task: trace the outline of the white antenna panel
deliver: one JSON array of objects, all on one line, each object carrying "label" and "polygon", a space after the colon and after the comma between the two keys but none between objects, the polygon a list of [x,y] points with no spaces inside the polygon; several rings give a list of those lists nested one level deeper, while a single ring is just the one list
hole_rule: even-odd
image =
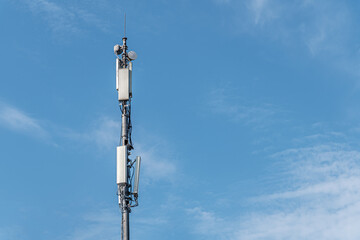
[{"label": "white antenna panel", "polygon": [[133,63],[131,62],[130,61],[128,67],[130,76],[129,79],[130,77],[129,89],[130,97],[132,97],[132,73]]},{"label": "white antenna panel", "polygon": [[118,71],[120,68],[120,59],[118,58],[116,58],[116,90],[120,89],[119,88],[119,71]]},{"label": "white antenna panel", "polygon": [[127,146],[118,146],[117,149],[117,184],[120,185],[125,185],[127,182]]},{"label": "white antenna panel", "polygon": [[134,171],[134,183],[133,192],[134,196],[138,196],[139,181],[140,169],[141,162],[141,158],[142,157],[138,156],[136,158],[136,163]]},{"label": "white antenna panel", "polygon": [[130,97],[132,92],[131,87],[132,87],[131,78],[131,71],[127,68],[121,68],[119,69],[118,70],[117,76],[117,81],[118,99],[120,101],[129,100],[129,96]]}]

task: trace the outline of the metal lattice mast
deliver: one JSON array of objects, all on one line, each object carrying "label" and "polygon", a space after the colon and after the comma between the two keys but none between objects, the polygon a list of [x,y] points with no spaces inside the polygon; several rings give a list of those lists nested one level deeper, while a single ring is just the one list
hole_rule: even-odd
[{"label": "metal lattice mast", "polygon": [[114,45],[114,52],[117,56],[116,61],[116,88],[118,92],[118,99],[121,112],[121,135],[120,144],[117,148],[117,187],[118,203],[122,213],[121,236],[122,234],[121,240],[130,240],[129,223],[129,214],[131,211],[131,207],[134,207],[138,205],[138,191],[139,175],[141,158],[138,156],[135,160],[131,160],[129,157],[133,148],[131,137],[132,126],[131,121],[132,76],[132,61],[136,59],[136,53],[132,51],[127,52],[126,37],[123,37],[122,42],[122,46],[118,45]]}]

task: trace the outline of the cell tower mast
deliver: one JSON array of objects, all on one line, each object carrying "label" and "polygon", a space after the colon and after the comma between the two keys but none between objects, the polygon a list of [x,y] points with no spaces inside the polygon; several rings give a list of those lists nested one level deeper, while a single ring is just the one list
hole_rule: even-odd
[{"label": "cell tower mast", "polygon": [[122,39],[122,46],[118,45],[114,45],[114,52],[117,57],[116,60],[116,87],[118,94],[118,99],[121,112],[121,134],[120,143],[117,149],[116,166],[117,172],[116,176],[117,184],[118,203],[122,213],[121,236],[121,240],[130,240],[129,223],[129,214],[131,211],[131,207],[138,206],[138,191],[141,157],[137,156],[134,160],[130,160],[131,150],[134,150],[131,138],[132,127],[131,120],[131,109],[132,87],[132,70],[133,66],[132,61],[136,59],[138,55],[133,51],[127,52],[128,48],[126,44],[127,40],[124,30],[124,36]]}]

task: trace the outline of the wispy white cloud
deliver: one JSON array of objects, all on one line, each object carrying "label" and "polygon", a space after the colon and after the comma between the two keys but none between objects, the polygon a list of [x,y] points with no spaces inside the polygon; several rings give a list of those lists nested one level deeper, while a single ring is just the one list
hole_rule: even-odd
[{"label": "wispy white cloud", "polygon": [[247,2],[246,1],[248,9],[251,13],[251,15],[255,24],[256,25],[265,23],[272,20],[277,17],[277,10],[275,6],[271,0],[252,0]]},{"label": "wispy white cloud", "polygon": [[107,239],[112,240],[119,239],[120,234],[121,218],[121,214],[115,211],[106,209],[103,209],[98,211],[84,216],[82,223],[75,227],[74,233],[71,233],[69,237],[66,238],[69,240],[90,240]]},{"label": "wispy white cloud", "polygon": [[73,4],[71,7],[68,7],[63,4],[60,4],[50,0],[22,0],[28,6],[32,13],[38,15],[44,19],[49,26],[52,31],[57,34],[66,32],[73,33],[81,32],[82,28],[81,24],[84,23],[90,26],[94,26],[99,29],[104,31],[108,31],[108,24],[95,14],[90,12],[82,7],[78,7]]},{"label": "wispy white cloud", "polygon": [[175,178],[177,171],[177,167],[174,160],[173,154],[169,153],[163,152],[164,148],[166,148],[167,144],[163,142],[164,143],[157,142],[155,145],[151,144],[138,144],[138,148],[137,152],[141,153],[143,169],[143,174],[146,182],[152,181],[165,180],[171,181]]},{"label": "wispy white cloud", "polygon": [[[95,145],[100,150],[105,150],[114,149],[120,143],[120,131],[121,129],[120,120],[116,121],[108,117],[104,116],[93,122],[85,129],[81,130],[77,130],[69,128],[65,128],[55,124],[49,124],[45,127],[39,120],[32,117],[21,110],[4,103],[0,103],[0,126],[23,133],[30,134],[33,136],[47,139],[50,137],[69,141]],[[142,138],[149,141],[144,140],[136,143],[136,153],[142,156],[142,175],[144,176],[145,184],[151,181],[165,180],[170,181],[174,180],[177,172],[177,168],[174,155],[168,142],[162,138],[153,134],[149,137],[150,134],[144,132]]]},{"label": "wispy white cloud", "polygon": [[32,117],[28,114],[20,110],[15,107],[0,102],[0,126],[16,131],[24,133],[32,133],[34,136],[42,138],[48,136],[48,133],[40,123],[40,121]]},{"label": "wispy white cloud", "polygon": [[212,113],[226,116],[229,120],[237,122],[242,122],[246,124],[251,124],[260,127],[264,126],[266,123],[270,123],[272,118],[278,113],[279,113],[279,109],[275,106],[271,104],[257,103],[252,103],[246,102],[241,99],[237,93],[233,93],[228,87],[223,87],[211,90],[208,96],[206,102],[209,108]]},{"label": "wispy white cloud", "polygon": [[254,25],[263,24],[267,25],[267,29],[261,28],[257,29],[278,37],[278,39],[285,42],[290,41],[298,45],[301,39],[312,55],[317,55],[323,53],[341,54],[348,50],[347,41],[351,36],[351,31],[349,31],[353,23],[352,22],[351,12],[345,3],[341,3],[334,1],[290,1],[285,3],[277,0],[248,0],[247,5],[253,20]]},{"label": "wispy white cloud", "polygon": [[0,227],[0,239],[12,240],[16,240],[24,238],[23,237],[23,236],[21,228],[17,227]]},{"label": "wispy white cloud", "polygon": [[109,118],[102,118],[102,119],[97,122],[99,122],[97,126],[97,128],[95,128],[90,132],[90,136],[89,137],[93,139],[99,147],[100,146],[104,147],[108,146],[111,146],[116,143],[120,141],[119,139],[120,133],[120,121],[116,121]]},{"label": "wispy white cloud", "polygon": [[75,12],[79,19],[80,19],[86,23],[90,26],[93,26],[105,32],[109,30],[109,24],[108,24],[97,15],[85,9],[77,8],[73,8],[74,13]]},{"label": "wispy white cloud", "polygon": [[[176,161],[174,155],[169,143],[161,137],[160,137],[155,134],[150,134],[144,131],[143,130],[141,140],[135,143],[135,150],[134,154],[139,154],[142,158],[142,169],[141,173],[144,178],[144,184],[148,183],[151,181],[165,180],[172,181],[176,175],[177,170]],[[76,131],[72,129],[57,131],[61,136],[74,140],[82,142],[95,144],[99,149],[108,150],[116,147],[120,141],[120,129],[121,131],[120,119],[116,121],[108,117],[104,116],[91,124],[86,130],[80,131]]]},{"label": "wispy white cloud", "polygon": [[274,155],[278,160],[287,162],[286,167],[286,185],[275,193],[263,196],[257,199],[256,204],[263,204],[267,206],[254,211],[236,219],[229,219],[213,212],[197,208],[192,209],[190,213],[196,216],[198,221],[194,229],[199,234],[215,240],[216,236],[226,236],[222,239],[243,239],[247,240],[258,239],[343,239],[354,240],[360,238],[360,231],[358,227],[360,223],[360,152],[342,144],[327,144],[313,147],[292,149],[287,150]]},{"label": "wispy white cloud", "polygon": [[302,11],[313,12],[310,17],[310,21],[303,21],[299,27],[300,32],[311,54],[316,55],[326,53],[335,54],[337,55],[348,54],[348,41],[351,37],[351,32],[352,20],[351,13],[345,4],[341,4],[334,2],[330,2],[326,4],[312,1],[302,5]]},{"label": "wispy white cloud", "polygon": [[77,141],[82,142],[95,144],[99,149],[103,149],[107,150],[115,147],[119,143],[120,139],[120,129],[121,131],[120,121],[116,121],[108,117],[103,116],[90,124],[87,128],[82,130],[78,130],[66,128],[67,129],[55,127],[55,134],[68,139]]},{"label": "wispy white cloud", "polygon": [[[65,234],[68,236],[61,239],[74,240],[95,240],[104,239],[113,240],[121,238],[121,213],[120,208],[117,212],[115,208],[104,208],[93,212],[85,214],[82,218],[74,228],[74,230],[69,234]],[[148,211],[152,213],[152,215],[147,217],[140,217],[132,218],[133,224],[142,227],[137,227],[136,231],[132,232],[133,238],[136,236],[143,235],[145,238],[150,233],[154,231],[153,228],[156,227],[161,227],[167,224],[167,220],[162,216],[157,215],[159,214],[153,214],[153,211]]]},{"label": "wispy white cloud", "polygon": [[15,107],[2,102],[0,102],[0,126],[11,130],[26,134],[31,134],[35,137],[46,138],[51,137],[67,139],[94,144],[101,149],[108,149],[115,146],[119,142],[120,128],[121,130],[120,122],[111,119],[107,117],[103,117],[94,122],[84,131],[77,130],[62,127],[53,123],[43,124],[43,122],[33,117],[21,110]]},{"label": "wispy white cloud", "polygon": [[54,32],[63,31],[71,32],[75,32],[79,30],[75,23],[75,13],[66,9],[58,4],[54,2],[46,0],[26,0],[25,2],[29,7],[30,10],[35,14],[39,15],[44,18],[44,20],[48,23],[50,27]]},{"label": "wispy white cloud", "polygon": [[356,17],[356,14],[345,1],[311,1],[307,0],[295,1],[261,0],[247,0],[243,2],[233,2],[226,4],[223,2],[224,6],[231,5],[235,16],[232,16],[234,24],[236,24],[238,31],[249,33],[254,36],[265,37],[273,41],[277,41],[281,43],[286,47],[293,47],[306,50],[310,56],[324,60],[327,65],[332,65],[337,68],[348,73],[358,76],[360,72],[358,67],[360,62],[359,50],[357,40],[359,24]]},{"label": "wispy white cloud", "polygon": [[134,153],[140,155],[141,155],[143,168],[141,173],[144,178],[144,184],[149,184],[154,181],[175,181],[177,176],[179,172],[178,171],[176,150],[167,139],[163,137],[143,129],[138,129],[137,135],[142,137],[136,139],[135,149]]},{"label": "wispy white cloud", "polygon": [[216,214],[210,211],[206,211],[199,207],[188,209],[186,210],[189,215],[195,218],[196,224],[194,225],[193,232],[199,235],[205,236],[209,239],[231,239],[231,232],[234,230],[232,224],[230,224],[224,219],[220,217],[216,216]]}]

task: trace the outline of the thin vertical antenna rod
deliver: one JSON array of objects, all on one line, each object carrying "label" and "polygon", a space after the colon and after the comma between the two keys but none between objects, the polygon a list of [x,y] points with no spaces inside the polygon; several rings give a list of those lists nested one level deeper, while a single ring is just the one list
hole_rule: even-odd
[{"label": "thin vertical antenna rod", "polygon": [[124,19],[124,37],[126,37],[126,14],[125,12]]},{"label": "thin vertical antenna rod", "polygon": [[122,48],[123,50],[122,59],[123,67],[127,67],[127,51],[126,53],[127,49],[126,40],[127,40],[126,33],[126,12],[124,15],[124,37],[122,38],[123,42]]}]

